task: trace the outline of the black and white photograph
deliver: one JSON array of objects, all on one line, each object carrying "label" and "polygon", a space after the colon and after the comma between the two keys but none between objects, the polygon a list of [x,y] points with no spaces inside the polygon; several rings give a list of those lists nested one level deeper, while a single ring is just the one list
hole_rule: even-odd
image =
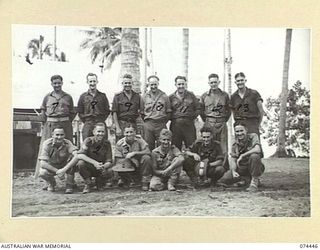
[{"label": "black and white photograph", "polygon": [[263,217],[311,217],[310,180],[310,135],[311,29],[285,27],[269,28],[247,27],[155,27],[79,26],[12,24],[12,36],[12,165],[11,218],[21,218],[97,216],[124,217],[132,216],[252,218]]}]

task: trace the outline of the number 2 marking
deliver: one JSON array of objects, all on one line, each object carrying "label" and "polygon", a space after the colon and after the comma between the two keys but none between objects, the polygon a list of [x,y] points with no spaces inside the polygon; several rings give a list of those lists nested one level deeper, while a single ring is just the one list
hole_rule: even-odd
[{"label": "number 2 marking", "polygon": [[98,154],[98,153],[102,146],[100,145],[98,146],[97,146],[95,150],[94,149],[93,153]]}]

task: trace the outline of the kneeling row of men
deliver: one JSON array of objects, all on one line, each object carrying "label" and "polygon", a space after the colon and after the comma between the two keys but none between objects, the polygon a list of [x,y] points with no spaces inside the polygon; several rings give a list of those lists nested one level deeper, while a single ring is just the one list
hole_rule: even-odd
[{"label": "kneeling row of men", "polygon": [[[79,151],[69,140],[65,139],[65,133],[62,127],[56,127],[52,133],[52,137],[44,142],[39,158],[40,162],[40,171],[39,176],[47,182],[45,189],[54,192],[56,187],[55,175],[62,179],[66,178],[66,193],[73,193],[74,181],[74,175],[77,169],[85,182],[83,193],[88,193],[92,187],[91,180],[95,176],[97,190],[103,189],[105,178],[111,178],[116,171],[119,176],[119,186],[128,186],[133,182],[142,184],[142,190],[146,191],[150,190],[157,191],[167,189],[174,192],[183,168],[196,188],[200,179],[210,179],[210,183],[213,189],[218,186],[241,185],[250,184],[247,191],[257,191],[260,177],[264,171],[264,166],[261,161],[263,155],[258,137],[255,133],[249,134],[245,126],[241,124],[235,124],[235,141],[232,147],[229,162],[223,155],[220,144],[212,139],[212,128],[205,125],[201,130],[201,138],[195,142],[182,153],[178,148],[171,144],[172,138],[172,132],[166,129],[161,130],[159,140],[160,146],[150,152],[148,145],[137,133],[133,126],[129,125],[124,128],[124,137],[117,142],[114,153],[115,163],[113,165],[112,149],[109,141],[105,139],[106,129],[104,123],[97,123],[94,128],[92,137],[85,138]],[[244,183],[245,179],[250,181]]]}]

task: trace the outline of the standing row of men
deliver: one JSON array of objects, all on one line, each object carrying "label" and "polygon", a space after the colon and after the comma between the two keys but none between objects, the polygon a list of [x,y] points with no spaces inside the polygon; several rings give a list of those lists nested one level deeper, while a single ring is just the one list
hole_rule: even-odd
[{"label": "standing row of men", "polygon": [[[125,74],[122,81],[123,89],[120,93],[115,94],[111,109],[117,137],[117,143],[115,153],[116,163],[122,163],[115,168],[120,174],[121,180],[127,184],[131,181],[125,176],[129,166],[128,161],[138,169],[139,165],[148,166],[153,168],[142,167],[142,189],[148,190],[150,181],[147,176],[157,172],[156,166],[168,156],[165,140],[169,144],[177,147],[168,155],[175,155],[180,160],[167,160],[174,163],[174,168],[167,162],[166,166],[172,168],[159,176],[166,177],[173,172],[178,175],[179,171],[172,171],[182,164],[182,159],[179,155],[183,142],[187,149],[185,154],[193,157],[196,162],[203,160],[193,154],[187,152],[203,144],[208,151],[207,146],[216,152],[213,163],[208,165],[214,167],[223,167],[223,163],[227,153],[227,128],[226,123],[230,117],[232,110],[237,124],[244,128],[246,135],[252,133],[259,135],[259,126],[263,117],[262,100],[258,92],[245,86],[246,80],[244,73],[239,73],[234,76],[238,89],[229,99],[228,94],[219,88],[219,77],[215,73],[208,76],[210,90],[201,96],[200,102],[194,94],[186,89],[186,78],[178,75],[175,79],[176,91],[169,96],[159,89],[159,78],[153,74],[147,79],[151,90],[142,97],[132,90],[132,75]],[[87,77],[89,90],[81,95],[78,102],[78,114],[84,125],[82,130],[83,142],[81,149],[69,165],[77,164],[81,166],[86,162],[94,166],[96,170],[110,169],[111,165],[110,155],[103,158],[105,162],[97,159],[92,161],[83,156],[90,144],[95,155],[104,146],[100,143],[94,144],[99,141],[99,129],[105,140],[107,136],[105,122],[110,113],[109,103],[105,94],[97,90],[98,77],[90,72]],[[45,123],[41,142],[42,152],[48,151],[48,146],[44,142],[56,133],[56,127],[61,128],[65,134],[65,139],[72,140],[72,127],[71,123],[76,114],[71,96],[62,90],[63,78],[57,74],[51,78],[51,83],[54,90],[45,97],[41,108]],[[201,132],[202,141],[196,143],[196,132],[194,121],[199,114],[205,122],[205,126]],[[195,182],[196,163],[191,163],[183,160],[185,169],[191,180]],[[136,138],[136,127],[142,117],[143,121],[144,140]],[[89,177],[82,172],[80,166],[80,173],[86,181],[84,192],[89,191]],[[207,171],[221,177],[225,171],[220,170],[214,171]],[[72,185],[70,180],[67,184],[66,192],[72,192]],[[150,188],[156,190],[157,182],[151,181]],[[168,120],[171,120],[170,131],[165,130]],[[212,179],[214,179],[214,185],[218,179],[211,174],[207,175]],[[161,131],[160,146],[155,148]],[[168,190],[174,190],[174,185],[168,185]],[[108,162],[106,168],[98,167]],[[218,141],[219,143],[213,145],[210,141]],[[237,177],[235,173],[235,168],[231,176]],[[147,157],[153,149],[152,157]],[[67,177],[72,168],[68,168]],[[44,161],[49,157],[39,158]],[[90,159],[95,158],[92,153]],[[91,176],[98,175],[92,172]],[[208,152],[211,157],[212,152]],[[54,145],[53,141],[49,144]],[[125,171],[122,171],[121,165]]]}]

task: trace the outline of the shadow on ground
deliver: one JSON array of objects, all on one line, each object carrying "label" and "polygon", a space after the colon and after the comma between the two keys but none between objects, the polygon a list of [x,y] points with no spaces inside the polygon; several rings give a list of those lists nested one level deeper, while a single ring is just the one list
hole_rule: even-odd
[{"label": "shadow on ground", "polygon": [[177,191],[173,192],[166,191],[158,192],[143,192],[138,188],[132,188],[128,190],[124,190],[117,188],[108,188],[100,192],[95,191],[84,196],[81,192],[84,183],[76,173],[76,180],[80,189],[73,194],[65,195],[62,183],[58,183],[59,187],[57,191],[53,193],[41,190],[43,184],[41,180],[35,180],[31,173],[18,173],[14,175],[13,183],[12,212],[13,217],[91,216],[202,216],[225,217],[305,217],[310,215],[309,159],[272,159],[264,159],[267,171],[263,174],[261,191],[256,193],[249,193],[239,189],[228,189],[224,191],[212,192],[208,189],[193,190],[187,177],[182,175]]}]

